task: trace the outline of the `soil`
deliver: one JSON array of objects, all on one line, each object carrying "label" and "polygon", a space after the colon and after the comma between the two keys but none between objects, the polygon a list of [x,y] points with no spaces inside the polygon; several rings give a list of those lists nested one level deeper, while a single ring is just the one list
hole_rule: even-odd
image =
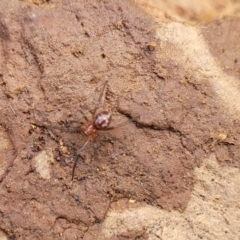
[{"label": "soil", "polygon": [[[196,179],[193,171],[201,166],[203,159],[214,153],[221,166],[240,167],[240,126],[237,114],[231,113],[223,114],[229,106],[219,101],[216,93],[207,79],[197,77],[190,68],[179,67],[171,58],[172,53],[177,58],[185,53],[170,43],[167,48],[161,49],[161,38],[157,37],[155,30],[160,25],[135,6],[126,1],[40,1],[30,0],[26,1],[2,0],[0,4],[0,102],[1,181],[0,192],[0,228],[9,239],[98,239],[97,234],[108,213],[109,209],[121,202],[123,207],[129,201],[140,206],[146,204],[166,210],[183,212],[189,203]],[[227,71],[230,76],[239,76],[239,61],[233,52],[240,49],[237,38],[239,31],[236,27],[239,23],[239,18],[231,18],[205,25],[201,30],[212,54],[219,57],[223,51],[229,54],[218,59],[222,64],[230,66]],[[113,113],[112,126],[130,119],[128,124],[110,131],[99,132],[83,152],[78,152],[86,140],[84,133],[71,133],[71,127],[78,127],[91,120],[93,111],[97,105],[101,90],[106,81],[108,81],[104,102],[97,111],[107,110]],[[119,235],[102,239],[148,239],[148,233],[142,229],[123,232]],[[215,39],[215,33],[235,28],[235,35],[226,42]],[[36,122],[70,129],[64,131],[36,126]],[[73,182],[70,181],[74,160],[78,161]]]}]

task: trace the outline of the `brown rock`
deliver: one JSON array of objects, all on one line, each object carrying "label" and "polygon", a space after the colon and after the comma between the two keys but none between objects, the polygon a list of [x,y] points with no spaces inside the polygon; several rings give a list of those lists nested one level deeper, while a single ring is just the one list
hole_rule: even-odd
[{"label": "brown rock", "polygon": [[[227,18],[202,26],[194,26],[168,19],[158,23],[128,1],[73,1],[30,1],[2,0],[0,4],[0,87],[1,127],[0,138],[2,158],[0,178],[0,227],[8,239],[184,239],[188,236],[215,239],[230,238],[239,233],[237,228],[238,214],[228,214],[238,208],[238,195],[233,194],[236,189],[219,188],[219,196],[215,194],[213,199],[205,195],[212,194],[199,187],[199,182],[205,183],[200,177],[195,178],[198,167],[205,166],[205,157],[215,156],[222,166],[207,164],[208,169],[214,168],[218,173],[231,167],[237,177],[239,169],[240,145],[238,59],[239,43],[239,18]],[[60,126],[76,126],[91,114],[97,103],[102,86],[107,79],[108,83],[104,104],[99,108],[114,112],[113,125],[132,117],[136,121],[112,131],[101,132],[85,150],[89,160],[83,160],[78,151],[86,140],[83,134],[35,127],[34,121]],[[190,206],[194,206],[203,214],[207,213],[198,209],[209,207],[223,197],[225,192],[234,199],[230,209],[226,203],[230,197],[221,202],[221,212],[216,208],[208,218],[212,220],[207,228],[205,218],[197,218],[196,226],[189,224],[196,215]],[[184,219],[178,231],[187,234],[177,238],[173,230],[176,225],[166,228],[173,219]],[[226,225],[221,217],[216,221],[222,227],[218,235],[216,228],[212,227],[218,214],[225,214],[228,222],[234,221],[233,227]],[[74,181],[71,186],[71,172],[75,158],[79,158]],[[203,171],[208,177],[207,186],[214,171]],[[226,31],[231,32],[231,37],[227,37]],[[207,203],[198,199],[207,198]],[[162,231],[158,226],[164,228],[167,232]],[[193,231],[195,227],[201,230]]]}]

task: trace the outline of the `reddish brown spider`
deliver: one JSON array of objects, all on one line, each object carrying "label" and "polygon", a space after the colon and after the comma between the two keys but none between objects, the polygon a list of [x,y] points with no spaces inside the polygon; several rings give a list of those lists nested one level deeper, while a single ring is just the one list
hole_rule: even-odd
[{"label": "reddish brown spider", "polygon": [[[122,126],[129,122],[133,121],[132,120],[128,120],[118,124],[114,126],[110,126],[111,121],[112,119],[112,115],[110,112],[106,111],[102,111],[98,113],[97,112],[98,109],[102,101],[107,85],[108,82],[106,81],[99,97],[98,103],[94,110],[91,122],[75,128],[74,127],[70,128],[66,128],[62,127],[47,125],[39,123],[33,123],[36,125],[43,127],[62,130],[71,130],[71,132],[80,132],[78,131],[84,132],[84,133],[87,137],[87,139],[83,145],[78,152],[82,152],[85,148],[91,139],[95,136],[98,131],[102,131],[111,130]],[[76,166],[77,164],[78,158],[76,158],[74,162],[72,173],[72,179],[73,181]]]}]

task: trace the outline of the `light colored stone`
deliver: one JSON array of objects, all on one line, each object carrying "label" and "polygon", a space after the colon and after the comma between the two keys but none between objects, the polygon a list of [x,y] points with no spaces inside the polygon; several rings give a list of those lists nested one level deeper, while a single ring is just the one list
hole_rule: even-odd
[{"label": "light colored stone", "polygon": [[41,178],[46,179],[50,179],[51,175],[50,173],[51,171],[51,167],[50,169],[51,163],[55,162],[54,161],[54,158],[53,153],[51,149],[46,149],[48,150],[41,151],[33,160],[34,164],[35,162],[36,171],[40,174]]},{"label": "light colored stone", "polygon": [[196,0],[167,0],[169,1],[161,0],[135,0],[135,3],[140,6],[143,10],[152,15],[152,16],[160,21],[164,18],[168,17],[171,18],[186,22],[209,22],[227,15],[234,15],[239,16],[239,1],[223,0],[204,0],[200,1]]},{"label": "light colored stone", "polygon": [[8,240],[7,235],[6,237],[5,233],[3,233],[0,229],[0,240]]}]

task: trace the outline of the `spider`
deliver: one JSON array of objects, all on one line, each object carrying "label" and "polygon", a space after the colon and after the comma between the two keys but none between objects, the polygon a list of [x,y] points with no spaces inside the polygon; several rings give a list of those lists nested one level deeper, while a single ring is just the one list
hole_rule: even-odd
[{"label": "spider", "polygon": [[[101,92],[99,97],[98,102],[93,112],[91,121],[77,127],[66,128],[57,126],[53,126],[44,124],[38,122],[32,123],[35,125],[42,127],[56,129],[63,130],[67,130],[73,132],[83,132],[84,134],[87,138],[85,142],[79,150],[78,153],[82,152],[90,141],[91,140],[92,140],[99,131],[106,131],[115,129],[124,125],[130,122],[134,121],[134,119],[130,119],[126,121],[120,123],[114,126],[110,126],[112,118],[112,113],[111,113],[107,111],[102,111],[98,113],[97,112],[98,109],[102,102],[106,89],[108,81],[106,81]],[[73,181],[75,170],[78,161],[77,157],[74,161],[74,163],[72,171],[72,181]]]}]

